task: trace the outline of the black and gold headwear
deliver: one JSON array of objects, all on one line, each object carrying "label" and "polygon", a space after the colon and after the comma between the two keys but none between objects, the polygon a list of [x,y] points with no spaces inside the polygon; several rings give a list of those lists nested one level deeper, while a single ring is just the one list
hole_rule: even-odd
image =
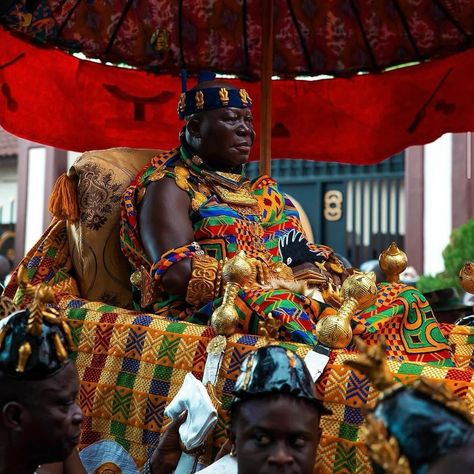
[{"label": "black and gold headwear", "polygon": [[444,383],[420,377],[407,386],[395,381],[387,366],[384,344],[380,340],[377,346],[366,346],[362,340],[354,338],[361,353],[356,359],[350,359],[343,362],[348,366],[366,375],[380,393],[375,409],[367,415],[365,435],[367,445],[376,473],[383,472],[394,474],[425,474],[432,462],[454,449],[464,446],[474,440],[474,419],[466,403],[454,395]]},{"label": "black and gold headwear", "polygon": [[49,305],[54,302],[54,295],[52,289],[44,284],[33,286],[27,283],[25,270],[21,269],[18,274],[20,283],[24,292],[32,296],[32,302],[27,309],[17,310],[0,320],[0,371],[3,375],[23,380],[38,380],[46,378],[58,372],[69,360],[69,351],[73,350],[74,346],[69,326],[65,321],[59,318],[57,310]]},{"label": "black and gold headwear", "polygon": [[283,394],[306,400],[316,405],[323,416],[331,413],[317,397],[314,383],[305,362],[294,352],[280,346],[269,345],[259,348],[246,357],[241,366],[241,372],[235,384],[234,393],[235,397],[233,401],[234,405],[249,399],[266,395],[276,395]]},{"label": "black and gold headwear", "polygon": [[208,72],[201,72],[198,76],[198,84],[193,88],[187,91],[186,74],[182,73],[182,92],[178,104],[178,115],[180,119],[184,119],[185,117],[196,113],[228,107],[237,108],[251,108],[252,104],[252,100],[246,90],[242,88],[224,87],[219,86],[202,88],[199,86],[203,82],[215,81],[215,74]]}]

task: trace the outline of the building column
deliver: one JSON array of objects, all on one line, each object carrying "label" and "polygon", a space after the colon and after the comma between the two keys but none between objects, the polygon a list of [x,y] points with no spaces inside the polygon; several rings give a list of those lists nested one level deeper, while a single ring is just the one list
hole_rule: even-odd
[{"label": "building column", "polygon": [[424,234],[424,146],[415,146],[407,149],[405,155],[405,180],[406,226],[405,249],[408,259],[408,264],[414,267],[419,274],[422,274],[424,270],[424,254],[423,250]]},{"label": "building column", "polygon": [[452,134],[448,133],[424,146],[424,269],[423,273],[433,275],[444,271],[444,261],[442,253],[449,242],[452,229],[452,154],[453,146]]},{"label": "building column", "polygon": [[458,133],[453,135],[452,174],[452,225],[453,229],[465,223],[474,217],[474,193],[473,160],[472,156],[474,153],[474,138],[471,133]]},{"label": "building column", "polygon": [[24,255],[37,241],[49,224],[51,217],[48,211],[49,196],[57,177],[67,170],[67,152],[62,150],[37,144],[29,141],[19,140],[18,153],[18,191],[15,248],[17,263]]}]

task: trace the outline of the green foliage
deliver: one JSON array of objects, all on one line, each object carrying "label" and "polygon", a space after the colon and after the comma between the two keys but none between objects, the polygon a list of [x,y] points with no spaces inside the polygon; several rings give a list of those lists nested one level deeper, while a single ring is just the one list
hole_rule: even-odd
[{"label": "green foliage", "polygon": [[456,281],[449,277],[445,273],[441,273],[434,276],[430,275],[422,275],[419,279],[416,284],[417,289],[422,293],[426,293],[455,286],[456,286]]},{"label": "green foliage", "polygon": [[433,276],[427,275],[421,276],[416,286],[423,293],[450,287],[454,287],[461,291],[458,275],[460,270],[466,261],[474,261],[474,219],[473,219],[453,230],[450,238],[450,242],[444,250],[443,255],[445,271],[437,275]]},{"label": "green foliage", "polygon": [[451,278],[456,278],[456,287],[461,289],[458,277],[460,270],[465,262],[474,260],[474,218],[463,225],[453,230],[450,238],[450,242],[443,252],[443,255],[445,267],[445,273]]}]

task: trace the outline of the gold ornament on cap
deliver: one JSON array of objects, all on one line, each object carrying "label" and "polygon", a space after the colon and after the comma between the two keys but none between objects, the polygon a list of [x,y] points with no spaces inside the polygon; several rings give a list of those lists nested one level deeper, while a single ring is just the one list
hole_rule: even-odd
[{"label": "gold ornament on cap", "polygon": [[316,337],[322,344],[332,348],[344,348],[352,341],[352,331],[350,323],[352,318],[357,311],[365,309],[374,304],[376,300],[377,290],[374,272],[368,273],[355,273],[346,278],[341,288],[341,295],[343,302],[336,314],[325,317],[318,322],[315,329]]},{"label": "gold ornament on cap", "polygon": [[31,345],[27,342],[24,342],[20,347],[18,351],[18,356],[19,356],[17,365],[16,370],[16,372],[20,373],[24,373],[27,363],[32,351]]},{"label": "gold ornament on cap", "polygon": [[374,462],[384,469],[385,472],[392,474],[411,474],[411,470],[409,462],[406,457],[401,455],[399,446],[397,441],[393,436],[389,436],[387,429],[382,421],[377,419],[372,414],[368,414],[366,418],[366,425],[361,429],[361,433],[365,438],[365,442],[368,448],[370,457]]},{"label": "gold ornament on cap", "polygon": [[245,89],[239,89],[239,93],[241,100],[244,105],[249,105],[247,104],[251,103],[251,99],[249,95]]},{"label": "gold ornament on cap", "polygon": [[235,303],[239,290],[247,285],[250,280],[254,277],[254,268],[246,257],[244,252],[242,251],[224,263],[222,270],[222,278],[225,284],[224,294],[221,306],[214,311],[211,317],[211,325],[217,334],[228,336],[235,332],[239,319],[239,317],[235,307]]},{"label": "gold ornament on cap", "polygon": [[229,94],[227,89],[225,88],[220,88],[219,91],[219,98],[223,106],[227,106],[229,102]]},{"label": "gold ornament on cap", "polygon": [[459,272],[460,283],[463,289],[468,293],[474,294],[474,263],[470,262],[466,262]]},{"label": "gold ornament on cap", "polygon": [[52,336],[53,342],[58,359],[62,362],[66,361],[68,359],[68,355],[66,350],[64,346],[58,333],[54,333]]},{"label": "gold ornament on cap", "polygon": [[387,282],[392,283],[400,283],[400,274],[406,269],[408,261],[405,253],[401,250],[400,250],[395,242],[392,242],[389,247],[380,254],[379,259],[379,265],[383,272],[385,273]]},{"label": "gold ornament on cap", "polygon": [[204,95],[202,91],[197,91],[195,95],[195,97],[196,107],[199,109],[203,109],[204,107]]}]

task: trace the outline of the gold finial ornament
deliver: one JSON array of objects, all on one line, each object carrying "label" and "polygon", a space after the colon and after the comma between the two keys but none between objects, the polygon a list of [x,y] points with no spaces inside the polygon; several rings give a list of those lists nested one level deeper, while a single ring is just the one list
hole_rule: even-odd
[{"label": "gold finial ornament", "polygon": [[315,330],[317,339],[323,344],[331,348],[344,348],[352,341],[352,331],[350,323],[353,316],[358,310],[362,310],[367,308],[374,304],[376,300],[377,290],[374,272],[368,273],[355,273],[346,278],[341,288],[341,294],[343,302],[337,313],[326,317],[320,320],[317,324]]},{"label": "gold finial ornament", "polygon": [[242,251],[232,258],[226,261],[222,269],[222,278],[225,284],[224,294],[221,306],[214,311],[211,317],[211,325],[218,335],[222,335],[229,336],[235,332],[239,317],[235,307],[235,303],[239,290],[247,285],[254,275],[254,271],[253,267],[246,257],[244,252]]},{"label": "gold finial ornament", "polygon": [[470,262],[466,262],[459,272],[460,283],[463,289],[468,293],[474,294],[474,263]]},{"label": "gold finial ornament", "polygon": [[379,259],[379,263],[380,267],[386,276],[387,282],[392,283],[400,283],[400,274],[406,269],[408,261],[405,253],[401,250],[400,250],[395,242],[392,242],[389,247],[380,254]]},{"label": "gold finial ornament", "polygon": [[31,354],[32,350],[31,346],[28,342],[24,342],[19,349],[18,352],[19,358],[18,356],[18,361],[16,369],[16,372],[21,373],[25,372],[26,365]]}]

